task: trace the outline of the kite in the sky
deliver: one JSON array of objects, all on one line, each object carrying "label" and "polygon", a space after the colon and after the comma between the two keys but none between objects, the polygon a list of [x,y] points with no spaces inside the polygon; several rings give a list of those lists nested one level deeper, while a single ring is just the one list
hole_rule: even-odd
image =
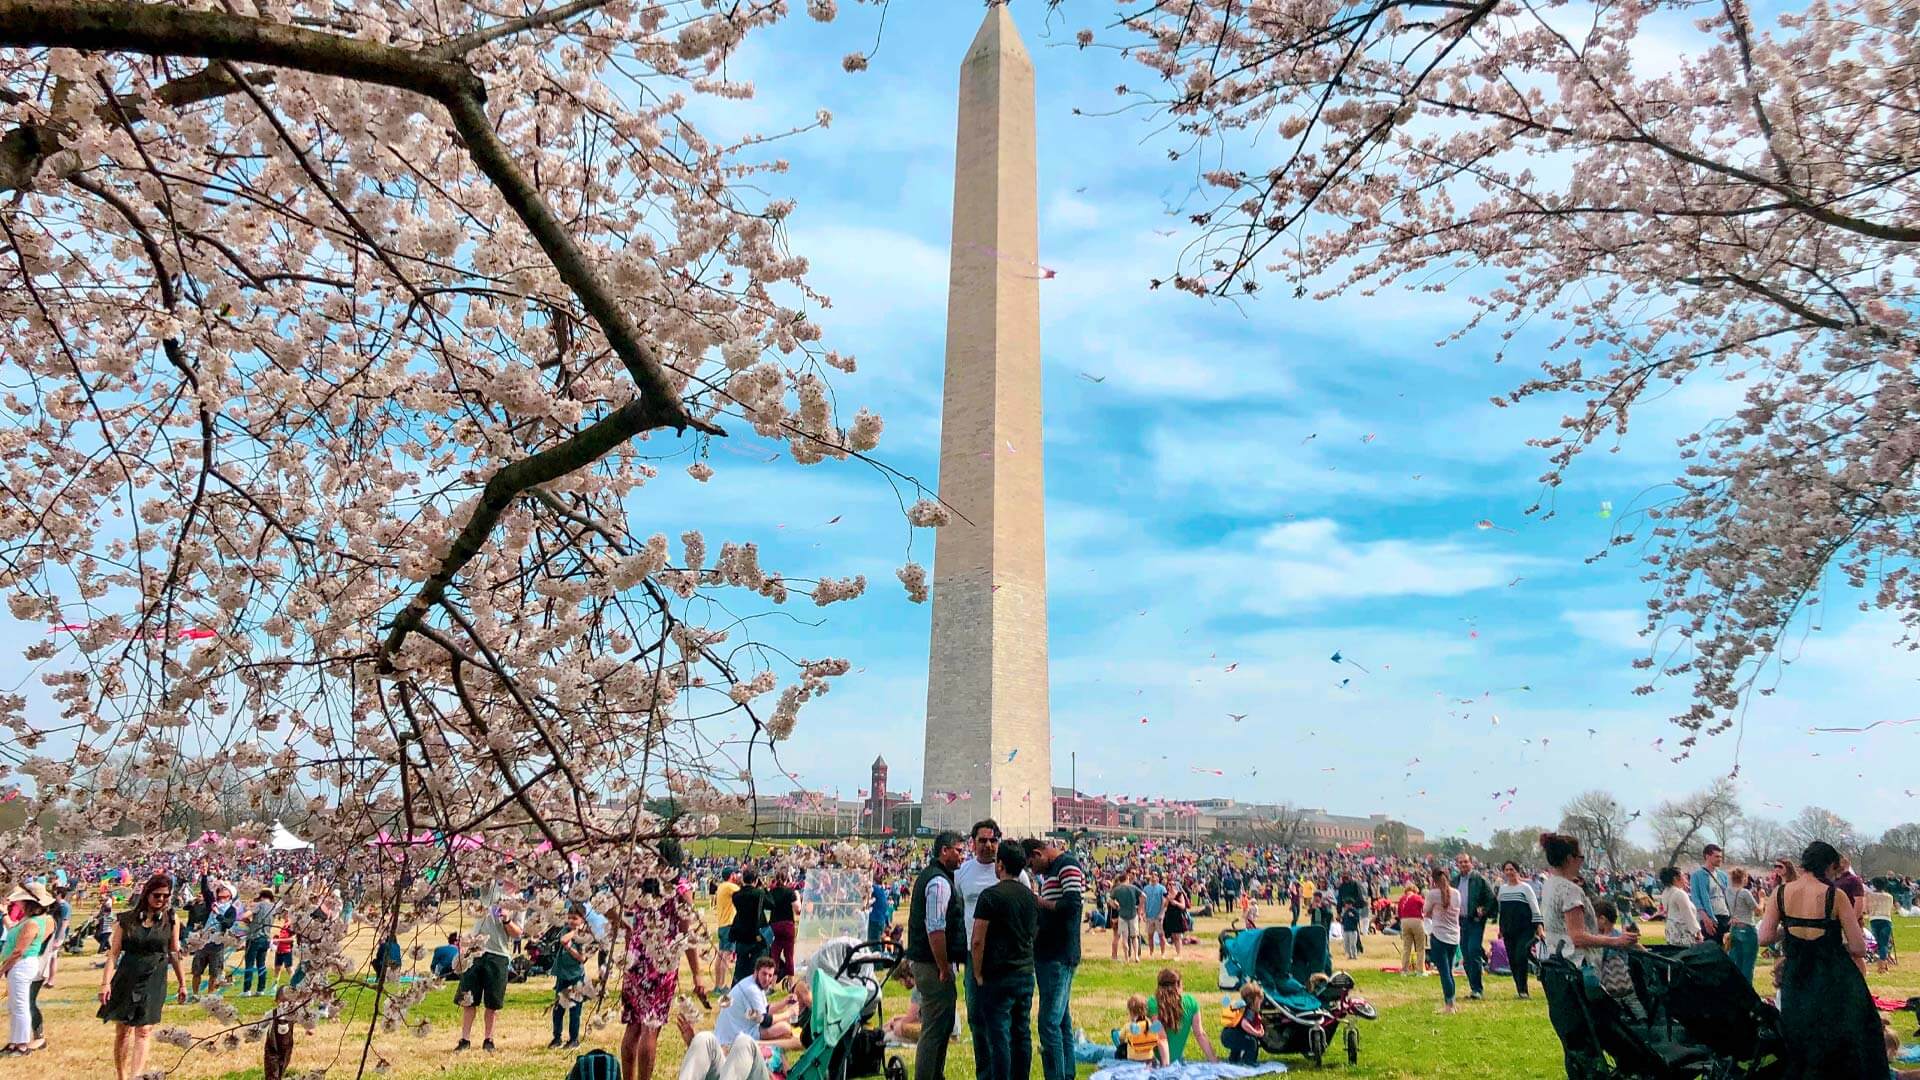
[{"label": "kite in the sky", "polygon": [[1362,437],[1363,444],[1369,444],[1377,438],[1376,434],[1372,433],[1368,433]]},{"label": "kite in the sky", "polygon": [[1600,503],[1600,508],[1598,512],[1598,517],[1603,520],[1609,519],[1612,515],[1613,507],[1611,500],[1607,500]]},{"label": "kite in the sky", "polygon": [[1355,667],[1365,673],[1371,674],[1366,668],[1351,660],[1344,657],[1340,651],[1336,650],[1330,657],[1330,661],[1337,664],[1345,663]]},{"label": "kite in the sky", "polygon": [[1248,714],[1238,714],[1228,713],[1227,715],[1236,723],[1244,720]]},{"label": "kite in the sky", "polygon": [[1224,770],[1205,768],[1194,766],[1189,768],[1196,773],[1207,774],[1215,776],[1224,776]]},{"label": "kite in the sky", "polygon": [[1311,433],[1300,441],[1300,445],[1304,445],[1308,442],[1317,438],[1317,432],[1315,433]]},{"label": "kite in the sky", "polygon": [[1224,669],[1225,673],[1230,673],[1236,670],[1238,666],[1238,662],[1235,662],[1230,664]]},{"label": "kite in the sky", "polygon": [[1095,376],[1087,372],[1083,371],[1079,373],[1081,378],[1096,384],[1105,383],[1107,376]]},{"label": "kite in the sky", "polygon": [[1513,534],[1515,530],[1498,525],[1489,519],[1482,518],[1475,523],[1475,527],[1482,531],[1498,531]]},{"label": "kite in the sky", "polygon": [[1863,727],[1817,727],[1808,729],[1812,733],[1850,733],[1855,734],[1867,732],[1882,726],[1900,726],[1920,722],[1920,717],[1896,720],[1884,720],[1876,721]]}]

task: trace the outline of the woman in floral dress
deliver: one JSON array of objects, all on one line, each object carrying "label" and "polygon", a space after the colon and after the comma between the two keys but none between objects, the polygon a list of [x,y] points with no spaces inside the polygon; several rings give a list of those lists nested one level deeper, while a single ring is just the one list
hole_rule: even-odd
[{"label": "woman in floral dress", "polygon": [[[668,837],[659,842],[658,855],[662,877],[644,879],[635,905],[623,920],[616,912],[610,916],[628,934],[628,962],[621,989],[623,1032],[620,1056],[623,1080],[651,1080],[660,1032],[673,1014],[682,956],[693,972],[694,989],[704,1006],[708,1004],[706,987],[701,982],[701,961],[696,943],[700,940],[700,927],[688,885],[678,877],[683,856],[679,843]],[[691,1039],[692,1026],[685,1016],[676,1017],[683,1036]]]}]

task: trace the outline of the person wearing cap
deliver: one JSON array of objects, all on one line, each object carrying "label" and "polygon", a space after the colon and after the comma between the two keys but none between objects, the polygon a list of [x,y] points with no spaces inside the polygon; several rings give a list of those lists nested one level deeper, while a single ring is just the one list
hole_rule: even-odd
[{"label": "person wearing cap", "polygon": [[25,916],[9,928],[0,946],[0,979],[4,979],[8,994],[9,1037],[1,1054],[24,1055],[35,1049],[37,1022],[34,986],[43,971],[42,951],[52,932],[52,919],[46,912],[53,902],[51,895],[38,883],[29,883],[15,889],[7,898],[9,904],[19,904]]}]

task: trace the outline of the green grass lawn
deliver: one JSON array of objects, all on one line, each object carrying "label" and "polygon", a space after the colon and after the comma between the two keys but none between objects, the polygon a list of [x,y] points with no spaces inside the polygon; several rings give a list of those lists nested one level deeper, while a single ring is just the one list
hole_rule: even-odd
[{"label": "green grass lawn", "polygon": [[[1361,1054],[1358,1067],[1349,1067],[1338,1049],[1329,1058],[1327,1072],[1361,1078],[1499,1077],[1505,1080],[1561,1077],[1559,1046],[1547,1020],[1544,998],[1537,992],[1531,1001],[1517,1001],[1510,978],[1488,976],[1486,1001],[1467,1003],[1462,980],[1460,1013],[1440,1015],[1439,978],[1411,978],[1378,970],[1397,961],[1397,938],[1367,937],[1368,954],[1356,963],[1335,962],[1354,975],[1358,990],[1380,1009],[1377,1022],[1360,1022]],[[434,1023],[429,1037],[381,1033],[374,1043],[397,1077],[442,1077],[451,1080],[561,1080],[574,1055],[545,1049],[551,982],[540,980],[511,987],[494,1055],[450,1053],[459,1027],[451,991],[436,995],[417,1011]],[[1124,999],[1133,992],[1151,994],[1158,967],[1174,966],[1202,1003],[1202,1021],[1217,1034],[1216,946],[1189,947],[1184,961],[1151,959],[1129,966],[1108,959],[1110,937],[1088,932],[1074,993],[1074,1022],[1096,1041],[1124,1018]],[[109,1031],[92,1019],[85,968],[89,955],[57,991],[44,995],[55,1052],[36,1057],[25,1076],[110,1076]],[[331,1077],[354,1076],[368,1023],[363,1005],[298,1042],[294,1073],[326,1066]],[[178,1051],[157,1047],[149,1068],[173,1068],[183,1077],[252,1080],[262,1076],[257,1045],[211,1059],[198,1051],[181,1064]],[[1874,993],[1898,999],[1920,994],[1920,919],[1897,920],[1898,941],[1908,958],[1888,975],[1869,974]],[[975,1068],[963,1017],[948,1059],[948,1080],[974,1080]],[[683,1047],[671,1030],[662,1036],[658,1080],[673,1080]],[[169,1007],[166,1023],[185,1023],[202,1034],[216,1027],[199,1009]],[[587,1030],[584,1044],[617,1048],[617,1023]],[[905,988],[892,984],[884,1001],[888,1016],[905,1007]],[[263,1011],[265,1002],[239,998],[245,1016]],[[1202,938],[1217,941],[1218,924],[1202,919]],[[1295,1068],[1312,1069],[1304,1060],[1282,1058]],[[1757,981],[1767,990],[1764,959]],[[899,1052],[911,1066],[912,1050]]]}]

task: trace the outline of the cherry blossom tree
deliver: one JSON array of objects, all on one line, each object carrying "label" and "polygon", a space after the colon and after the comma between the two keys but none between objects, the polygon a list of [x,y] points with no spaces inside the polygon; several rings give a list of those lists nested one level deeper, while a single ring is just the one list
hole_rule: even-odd
[{"label": "cherry blossom tree", "polygon": [[[5,373],[0,582],[13,618],[47,628],[25,657],[58,701],[58,717],[31,716],[24,696],[0,698],[12,784],[63,832],[156,831],[169,804],[214,811],[233,785],[181,784],[183,762],[240,778],[260,809],[296,797],[332,876],[369,882],[362,907],[410,943],[430,881],[453,897],[511,860],[515,880],[546,889],[615,872],[630,891],[652,872],[655,845],[739,804],[801,713],[849,664],[787,655],[747,634],[756,613],[804,598],[820,606],[861,596],[864,577],[801,579],[762,565],[753,542],[710,539],[644,497],[664,467],[709,479],[732,435],[801,465],[870,456],[883,426],[869,411],[844,415],[826,381],[855,361],[822,346],[804,261],[782,241],[792,204],[762,195],[778,131],[730,145],[705,137],[687,115],[690,100],[750,97],[725,66],[744,40],[788,16],[784,2],[285,0],[200,7],[110,0],[0,0],[0,372]],[[316,972],[299,1006],[322,1011],[351,971],[336,924],[298,924]],[[422,991],[388,986],[376,1011],[393,1031]],[[944,507],[925,499],[902,511],[902,529],[944,521]],[[0,845],[9,867],[39,854],[30,827]],[[745,716],[753,737],[726,743],[716,722]],[[833,19],[833,0],[809,0],[810,17]],[[647,796],[665,796],[677,816],[649,813]],[[899,574],[913,595],[924,574],[911,564]]]},{"label": "cherry blossom tree", "polygon": [[[1119,4],[1110,23],[1078,33],[1081,47],[1119,47],[1148,69],[1143,84],[1117,88],[1132,105],[1150,107],[1177,132],[1171,156],[1194,164],[1199,192],[1186,209],[1197,232],[1169,286],[1206,296],[1247,296],[1279,285],[1296,297],[1455,290],[1472,306],[1452,341],[1485,327],[1508,350],[1540,356],[1544,369],[1497,404],[1558,392],[1581,400],[1557,432],[1533,441],[1550,455],[1543,483],[1555,487],[1581,452],[1623,437],[1636,407],[1681,384],[1718,379],[1744,387],[1742,406],[1683,442],[1684,471],[1668,496],[1623,519],[1611,543],[1645,547],[1652,675],[1691,678],[1692,701],[1675,719],[1695,737],[1731,726],[1751,691],[1770,692],[1797,627],[1819,627],[1818,605],[1839,582],[1913,629],[1920,621],[1913,473],[1919,450],[1915,252],[1920,232],[1920,9],[1909,3],[1816,1],[1762,26],[1744,0],[1360,0],[1141,0]],[[1669,68],[1649,60],[1677,50]]]}]

